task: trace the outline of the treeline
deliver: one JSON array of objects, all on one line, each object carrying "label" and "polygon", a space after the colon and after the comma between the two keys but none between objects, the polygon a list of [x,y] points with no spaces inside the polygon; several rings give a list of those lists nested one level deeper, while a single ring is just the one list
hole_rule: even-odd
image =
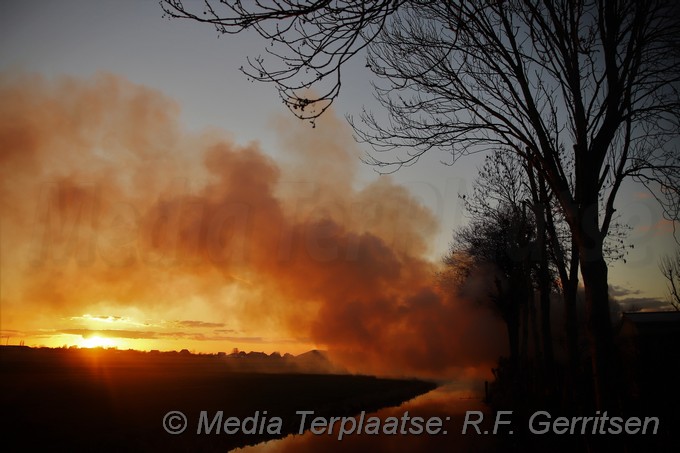
[{"label": "treeline", "polygon": [[[465,291],[472,281],[483,281],[483,291],[476,291],[472,296],[487,304],[502,318],[507,328],[508,356],[500,358],[488,396],[492,404],[507,406],[534,403],[543,407],[593,408],[592,370],[585,327],[584,304],[579,289],[579,250],[554,195],[549,189],[543,177],[533,166],[512,153],[499,150],[487,156],[473,185],[471,193],[460,195],[471,222],[455,231],[449,253],[444,258],[446,269],[441,280],[455,291]],[[628,247],[625,241],[629,226],[614,222],[604,248],[608,260],[625,259]],[[626,385],[622,376],[619,382],[609,382],[611,386]]]}]

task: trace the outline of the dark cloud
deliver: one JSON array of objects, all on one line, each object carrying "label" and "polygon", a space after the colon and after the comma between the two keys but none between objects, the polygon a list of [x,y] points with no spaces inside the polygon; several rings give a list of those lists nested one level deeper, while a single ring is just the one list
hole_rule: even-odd
[{"label": "dark cloud", "polygon": [[616,285],[609,285],[609,293],[611,297],[622,297],[640,294],[640,290],[631,290],[631,289]]},{"label": "dark cloud", "polygon": [[[283,343],[298,343],[300,340],[290,339],[270,339],[261,337],[247,336],[235,336],[215,335],[203,333],[176,331],[148,331],[117,329],[62,329],[48,332],[38,332],[43,335],[63,334],[74,335],[78,335],[84,338],[90,338],[94,336],[109,338],[134,339],[158,339],[165,338],[195,340],[196,341],[219,341],[239,343],[266,344],[274,343],[278,344]],[[23,334],[37,335],[37,332],[28,333],[23,331]]]},{"label": "dark cloud", "polygon": [[240,332],[234,329],[215,329],[214,332],[220,334],[231,334],[238,333]]},{"label": "dark cloud", "polygon": [[126,330],[122,329],[62,329],[54,332],[60,334],[78,335],[84,338],[90,338],[94,336],[109,338],[138,339],[155,339],[159,338],[158,332],[148,331]]},{"label": "dark cloud", "polygon": [[214,328],[223,327],[225,323],[216,323],[200,321],[192,320],[183,320],[181,321],[175,321],[175,324],[182,327],[201,328]]},{"label": "dark cloud", "polygon": [[673,308],[667,301],[662,299],[649,297],[625,297],[627,298],[615,299],[623,312],[634,311],[663,311],[672,310]]},{"label": "dark cloud", "polygon": [[609,285],[609,294],[613,301],[616,302],[619,308],[622,312],[635,311],[663,311],[673,309],[666,300],[660,298],[640,296],[641,292],[640,290],[634,290],[620,286],[614,285]]}]

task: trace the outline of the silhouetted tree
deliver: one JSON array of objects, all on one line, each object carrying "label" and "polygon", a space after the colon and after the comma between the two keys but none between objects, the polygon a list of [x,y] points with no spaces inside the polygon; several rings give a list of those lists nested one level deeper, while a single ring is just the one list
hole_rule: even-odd
[{"label": "silhouetted tree", "polygon": [[674,255],[666,255],[660,260],[659,265],[661,271],[663,275],[667,280],[667,290],[668,288],[667,300],[676,310],[680,311],[680,248],[678,248]]},{"label": "silhouetted tree", "polygon": [[[523,260],[529,274],[523,283],[527,285],[524,291],[530,298],[521,304],[520,361],[526,361],[526,351],[529,340],[529,331],[533,331],[535,359],[543,366],[541,376],[544,389],[550,391],[555,386],[554,371],[553,337],[551,319],[551,296],[556,288],[561,288],[568,309],[573,309],[573,322],[567,322],[565,328],[571,341],[567,342],[569,357],[577,356],[576,340],[577,336],[576,311],[575,305],[577,274],[565,272],[568,267],[564,254],[556,255],[550,251],[556,249],[562,250],[569,239],[567,230],[558,235],[557,227],[564,223],[555,221],[556,214],[554,203],[540,175],[536,175],[534,169],[515,154],[497,150],[486,157],[472,186],[472,192],[462,196],[466,210],[476,224],[498,223],[510,208],[520,220],[530,209],[531,221],[526,224],[532,230],[522,253],[515,253],[514,259]],[[541,331],[535,325],[534,287],[539,290]],[[565,288],[572,286],[567,278],[574,278],[573,300],[567,301]],[[517,245],[516,238],[506,245],[506,252]],[[445,263],[455,261],[455,256],[446,256]],[[560,284],[555,286],[557,273]],[[457,246],[453,244],[454,255]],[[552,240],[556,242],[555,246],[551,245]],[[556,271],[564,268],[564,272]],[[575,364],[571,369],[577,369]]]},{"label": "silhouetted tree", "polygon": [[520,350],[520,342],[522,338],[520,334],[521,321],[520,316],[525,309],[530,295],[530,272],[526,252],[533,233],[533,228],[525,210],[504,202],[496,208],[493,216],[472,218],[469,223],[455,232],[450,251],[443,261],[452,268],[466,268],[466,274],[471,276],[473,269],[483,268],[492,273],[493,284],[486,295],[493,301],[493,305],[507,326],[511,374],[516,378],[516,372],[519,368],[520,358],[524,358]]},{"label": "silhouetted tree", "polygon": [[[270,46],[265,50],[265,54],[248,60],[248,66],[239,68],[252,80],[275,83],[283,102],[298,118],[312,121],[328,109],[339,93],[342,83],[341,72],[343,64],[370,44],[384,27],[388,18],[405,2],[390,0],[370,0],[359,2],[348,0],[245,0],[209,0],[185,7],[183,0],[160,0],[160,4],[168,17],[188,19],[212,25],[220,34],[233,34],[252,29],[269,42]],[[312,95],[302,91],[313,87],[319,95]]]},{"label": "silhouetted tree", "polygon": [[[529,323],[535,319],[535,310],[533,298],[535,276],[549,274],[547,261],[539,263],[536,248],[545,244],[538,244],[537,229],[543,215],[542,208],[531,201],[538,194],[533,194],[535,187],[529,184],[528,169],[516,155],[498,150],[485,157],[483,165],[478,169],[478,175],[473,183],[471,193],[462,196],[465,208],[472,220],[472,231],[464,229],[456,235],[465,242],[466,236],[486,233],[486,228],[479,229],[479,225],[504,225],[509,217],[524,226],[523,236],[492,233],[495,237],[487,239],[499,248],[495,258],[504,251],[506,256],[517,261],[514,266],[523,266],[526,278],[513,281],[511,285],[523,284],[527,286],[520,291],[528,297],[527,301],[519,301],[521,316],[520,354],[522,361],[526,361],[526,353],[529,341]],[[543,352],[549,361],[551,357],[551,346],[546,349],[546,341],[552,341],[550,331],[543,328],[539,335],[544,339]],[[534,345],[537,358],[541,357],[537,329],[532,329],[535,336]],[[550,283],[544,286],[540,283],[541,299],[545,294],[549,299]],[[541,318],[549,320],[549,310],[541,312]],[[503,267],[508,275],[512,273],[507,262]],[[528,207],[533,215],[531,219],[527,218]],[[500,240],[505,240],[505,244],[495,244]],[[521,243],[523,248],[518,248]]]},{"label": "silhouetted tree", "polygon": [[[372,145],[376,151],[392,150],[390,159],[371,158],[370,162],[390,172],[417,159],[433,147],[449,152],[452,162],[462,155],[501,147],[519,155],[541,175],[568,223],[578,254],[583,281],[597,405],[602,408],[616,406],[614,355],[608,293],[608,271],[604,253],[604,240],[610,230],[617,193],[624,179],[630,177],[646,185],[660,202],[668,219],[679,220],[680,157],[671,140],[680,130],[680,5],[671,1],[519,1],[440,1],[392,0],[357,2],[335,0],[313,1],[205,1],[206,11],[189,13],[180,0],[166,0],[161,2],[168,14],[210,23],[223,33],[235,33],[251,27],[282,51],[268,52],[281,65],[269,66],[261,57],[251,61],[251,77],[277,83],[285,103],[302,119],[320,115],[339,92],[341,65],[365,46],[368,52],[367,66],[383,82],[376,86],[377,97],[390,116],[385,124],[366,111],[356,129],[359,139]],[[300,88],[320,86],[330,78],[331,88],[311,100],[297,93]]]},{"label": "silhouetted tree", "polygon": [[[413,161],[432,148],[450,149],[452,162],[462,155],[500,146],[514,150],[542,176],[559,203],[577,247],[585,290],[591,351],[599,407],[614,407],[616,375],[610,359],[614,358],[604,243],[614,215],[614,204],[621,182],[630,175],[644,182],[655,181],[664,187],[666,214],[677,219],[677,180],[680,176],[680,159],[669,139],[677,134],[680,115],[678,89],[678,17],[669,4],[646,2],[597,2],[580,4],[567,2],[434,2],[423,8],[405,5],[369,48],[369,66],[384,82],[377,90],[378,98],[391,115],[384,125],[369,113],[364,113],[358,136],[379,151],[403,148],[407,151],[387,161],[374,159],[373,164],[392,169]],[[567,161],[574,161],[573,173],[567,173]]]}]

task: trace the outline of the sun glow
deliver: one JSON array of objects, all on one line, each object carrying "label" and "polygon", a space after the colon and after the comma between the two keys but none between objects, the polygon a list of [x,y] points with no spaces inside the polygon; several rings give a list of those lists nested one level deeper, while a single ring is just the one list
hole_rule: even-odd
[{"label": "sun glow", "polygon": [[84,338],[79,342],[78,346],[81,348],[114,347],[118,346],[113,339],[104,337],[96,336],[91,336],[93,337]]}]

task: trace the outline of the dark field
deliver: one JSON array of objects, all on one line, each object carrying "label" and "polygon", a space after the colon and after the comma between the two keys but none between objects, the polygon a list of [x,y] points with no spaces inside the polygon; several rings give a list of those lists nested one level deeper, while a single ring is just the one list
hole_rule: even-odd
[{"label": "dark field", "polygon": [[[1,435],[4,451],[184,451],[224,451],[297,432],[299,421],[298,410],[314,410],[316,416],[350,415],[396,405],[435,388],[436,384],[414,380],[381,379],[368,376],[321,374],[255,372],[252,366],[241,369],[229,364],[228,359],[211,356],[152,354],[131,351],[40,349],[0,347],[0,403],[3,411]],[[235,416],[241,419],[260,413],[259,419],[279,416],[284,421],[279,435],[237,434],[196,434],[201,410],[208,411],[210,421],[218,410],[224,411],[224,418]],[[162,424],[164,414],[174,410],[183,412],[188,420],[188,429],[178,436],[166,433]]]}]

